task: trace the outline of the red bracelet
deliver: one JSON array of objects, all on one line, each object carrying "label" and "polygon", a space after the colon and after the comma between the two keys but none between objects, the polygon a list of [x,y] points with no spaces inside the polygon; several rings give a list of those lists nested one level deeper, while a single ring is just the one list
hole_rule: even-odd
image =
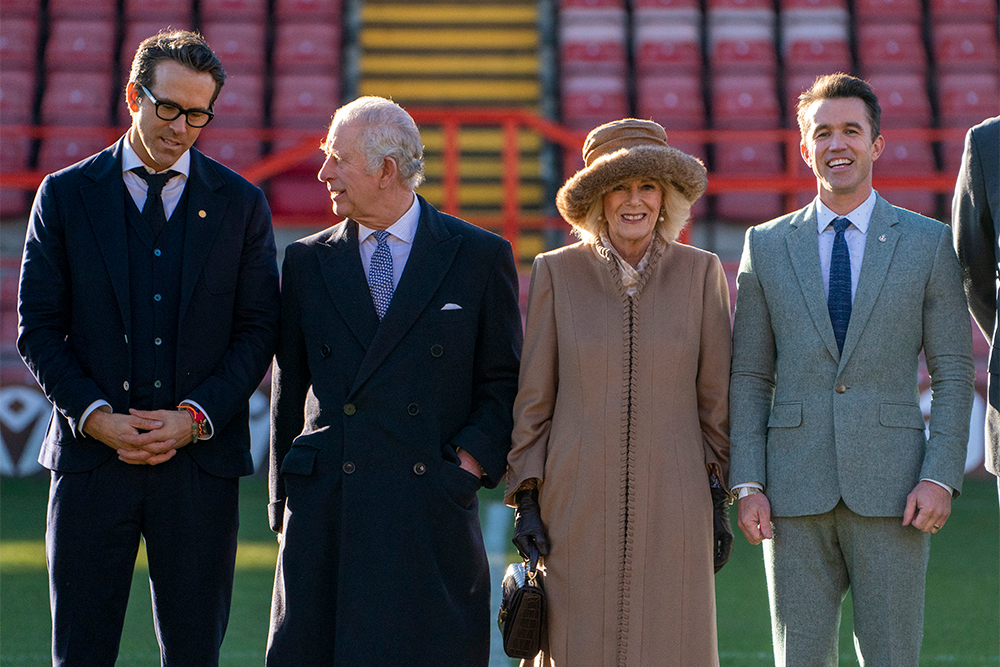
[{"label": "red bracelet", "polygon": [[192,443],[197,443],[199,439],[205,439],[207,434],[205,428],[207,420],[204,414],[192,406],[185,404],[181,404],[176,408],[189,411],[193,419],[192,426]]}]

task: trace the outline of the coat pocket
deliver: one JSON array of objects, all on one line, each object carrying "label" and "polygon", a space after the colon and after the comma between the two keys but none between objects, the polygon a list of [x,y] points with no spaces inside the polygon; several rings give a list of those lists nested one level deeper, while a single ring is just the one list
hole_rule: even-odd
[{"label": "coat pocket", "polygon": [[908,428],[923,430],[925,429],[925,421],[923,413],[919,405],[915,404],[881,403],[880,408],[880,424],[887,427]]},{"label": "coat pocket", "polygon": [[801,426],[802,420],[802,403],[775,403],[772,408],[767,424],[768,428],[793,428]]},{"label": "coat pocket", "polygon": [[281,474],[308,475],[312,474],[318,452],[318,449],[308,446],[293,446],[284,457],[280,469]]}]

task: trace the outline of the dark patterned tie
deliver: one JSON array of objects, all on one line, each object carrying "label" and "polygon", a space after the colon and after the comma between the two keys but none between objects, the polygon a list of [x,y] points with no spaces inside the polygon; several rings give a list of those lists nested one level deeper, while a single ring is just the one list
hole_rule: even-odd
[{"label": "dark patterned tie", "polygon": [[377,246],[371,258],[368,275],[368,281],[375,308],[380,320],[383,318],[394,293],[393,280],[393,267],[392,256],[387,243],[388,232],[384,230],[372,232],[377,242]]},{"label": "dark patterned tie", "polygon": [[148,184],[147,196],[142,211],[143,216],[152,229],[154,236],[159,236],[166,223],[166,217],[162,197],[162,190],[168,181],[180,173],[172,170],[154,174],[150,173],[143,167],[138,167],[130,170],[141,177]]},{"label": "dark patterned tie", "polygon": [[842,352],[852,310],[851,289],[852,283],[850,257],[844,233],[851,222],[845,218],[835,218],[833,222],[835,237],[832,250],[830,266],[828,301],[828,306],[831,322],[839,350]]}]

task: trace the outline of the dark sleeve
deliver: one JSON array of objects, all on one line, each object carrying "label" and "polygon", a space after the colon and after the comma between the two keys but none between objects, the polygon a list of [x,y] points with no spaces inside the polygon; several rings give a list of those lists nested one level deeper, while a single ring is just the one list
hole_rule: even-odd
[{"label": "dark sleeve", "polygon": [[494,259],[479,311],[478,331],[473,370],[473,388],[472,407],[468,421],[452,440],[451,445],[467,450],[484,469],[484,487],[493,488],[504,478],[513,425],[513,404],[517,391],[517,381],[523,334],[518,303],[518,280],[510,244],[506,240]]}]

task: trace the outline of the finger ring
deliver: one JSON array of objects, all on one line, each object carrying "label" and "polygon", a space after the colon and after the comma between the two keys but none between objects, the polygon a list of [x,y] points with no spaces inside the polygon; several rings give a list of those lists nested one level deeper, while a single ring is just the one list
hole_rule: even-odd
[{"label": "finger ring", "polygon": [[933,527],[936,529],[940,530],[941,528],[942,527],[934,523]]}]

